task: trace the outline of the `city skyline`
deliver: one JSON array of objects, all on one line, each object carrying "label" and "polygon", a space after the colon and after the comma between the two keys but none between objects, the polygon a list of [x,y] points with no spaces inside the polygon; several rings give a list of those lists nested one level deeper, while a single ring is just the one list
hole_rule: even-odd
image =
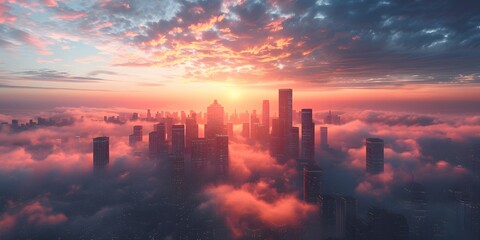
[{"label": "city skyline", "polygon": [[0,239],[63,239],[94,240],[98,239],[203,240],[479,240],[480,235],[480,1],[476,0],[264,0],[67,0],[0,0]]},{"label": "city skyline", "polygon": [[[32,167],[43,178],[52,171],[65,175],[66,180],[73,172],[84,181],[94,181],[100,184],[125,184],[128,189],[147,179],[155,182],[146,186],[162,189],[152,198],[139,198],[140,189],[128,193],[126,203],[135,213],[144,207],[163,213],[169,212],[177,227],[151,227],[149,232],[118,230],[127,236],[172,236],[189,239],[201,235],[207,239],[220,233],[223,239],[255,239],[259,236],[278,238],[325,239],[329,237],[352,239],[363,236],[373,239],[395,238],[404,239],[444,239],[456,233],[470,239],[477,234],[474,227],[480,218],[477,212],[476,197],[465,199],[467,195],[476,196],[477,192],[457,185],[474,181],[480,172],[477,147],[479,140],[475,133],[479,126],[474,117],[464,119],[454,115],[429,115],[366,111],[352,112],[335,110],[293,109],[296,93],[293,89],[279,89],[277,99],[269,99],[269,103],[279,102],[277,111],[282,115],[270,114],[271,128],[264,135],[262,113],[265,99],[261,101],[262,108],[249,111],[225,114],[222,102],[215,99],[200,112],[182,111],[131,110],[129,114],[105,115],[97,109],[70,109],[56,117],[54,112],[48,117],[42,116],[34,120],[20,121],[11,117],[1,124],[0,139],[7,156],[14,157],[20,147],[37,159],[29,160],[15,157],[0,169],[7,176]],[[116,236],[115,232],[77,229],[72,219],[78,216],[70,210],[63,210],[48,198],[22,202],[13,191],[9,196],[20,204],[21,211],[11,206],[0,216],[0,222],[7,230],[4,236],[28,236],[35,233],[44,236],[69,236],[71,231],[89,236]],[[447,209],[463,206],[467,209],[460,217],[465,224],[455,225],[454,230],[443,232],[434,229],[457,220],[447,211],[434,210],[438,203],[429,196],[438,190],[438,184],[444,181],[449,183],[439,188],[443,192],[458,191],[460,195],[446,195],[440,198],[451,203]],[[30,220],[26,225],[31,230],[21,234],[16,231],[24,216],[28,216],[32,204],[44,208],[41,217],[46,219],[41,223]],[[27,144],[19,139],[37,134],[48,134],[54,147],[51,153],[44,153],[46,139]],[[85,183],[71,183],[68,188],[91,189],[88,198],[105,197],[104,192],[96,192]],[[83,151],[75,160],[64,153],[58,157],[58,151],[79,151]],[[149,223],[162,222],[164,218],[140,214]],[[60,226],[67,226],[68,231],[43,232],[46,226],[56,229]],[[102,201],[95,200],[90,207],[106,207]],[[70,200],[54,195],[56,200],[68,205]],[[123,228],[126,219],[110,223]],[[397,199],[399,204],[384,203],[388,199]],[[438,213],[446,222],[433,220]],[[60,133],[65,135],[59,139],[54,137]],[[133,224],[134,229],[146,227]],[[187,231],[186,226],[196,226]],[[194,221],[199,217],[205,221]],[[281,215],[279,209],[286,210]],[[443,150],[437,151],[439,145]]]}]

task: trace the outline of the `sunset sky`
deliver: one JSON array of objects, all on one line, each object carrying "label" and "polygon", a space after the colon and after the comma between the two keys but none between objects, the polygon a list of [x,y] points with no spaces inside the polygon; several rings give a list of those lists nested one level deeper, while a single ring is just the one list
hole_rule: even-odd
[{"label": "sunset sky", "polygon": [[259,107],[262,99],[276,99],[276,88],[294,88],[295,105],[302,106],[308,103],[343,106],[383,101],[410,104],[414,102],[462,102],[471,111],[480,99],[480,2],[467,0],[419,1],[408,0],[388,1],[280,1],[276,0],[258,1],[227,0],[223,1],[110,1],[0,0],[0,109],[6,111],[17,108],[72,106],[136,107],[169,106],[173,108],[204,108],[216,97],[230,110],[244,103],[243,108]]}]

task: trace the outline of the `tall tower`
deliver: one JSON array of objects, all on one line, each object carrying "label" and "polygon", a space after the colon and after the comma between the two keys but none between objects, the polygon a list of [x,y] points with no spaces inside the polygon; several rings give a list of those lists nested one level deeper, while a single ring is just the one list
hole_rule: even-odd
[{"label": "tall tower", "polygon": [[315,160],[314,156],[315,146],[315,126],[312,119],[312,109],[302,109],[301,113],[302,129],[302,136],[301,147],[302,159],[313,162]]},{"label": "tall tower", "polygon": [[226,179],[228,177],[229,159],[229,142],[228,135],[217,135],[216,138],[216,144],[217,156],[215,165],[217,179],[222,181]]},{"label": "tall tower", "polygon": [[290,133],[290,137],[289,150],[290,156],[294,158],[294,159],[298,159],[299,155],[299,128],[297,127],[292,127]]},{"label": "tall tower", "polygon": [[367,138],[366,141],[366,169],[367,173],[374,174],[376,174],[384,172],[384,140],[379,138]]},{"label": "tall tower", "polygon": [[152,118],[150,109],[148,109],[147,112],[147,120],[151,120],[151,118]]},{"label": "tall tower", "polygon": [[133,127],[133,133],[136,137],[138,142],[144,141],[143,140],[143,127],[141,125],[137,125]]},{"label": "tall tower", "polygon": [[249,123],[243,123],[242,126],[242,136],[247,139],[250,138],[250,128]]},{"label": "tall tower", "polygon": [[159,156],[160,150],[160,145],[159,141],[160,141],[158,133],[155,131],[149,133],[149,157],[153,159]]},{"label": "tall tower", "polygon": [[109,162],[109,137],[97,137],[93,139],[93,161],[94,169],[102,169],[107,167]]},{"label": "tall tower", "polygon": [[321,127],[320,130],[320,142],[321,146],[323,149],[327,149],[329,148],[328,141],[328,127]]},{"label": "tall tower", "polygon": [[304,166],[303,175],[303,188],[304,200],[307,202],[312,203],[316,203],[319,199],[320,196],[322,192],[322,169],[317,165],[312,164],[308,164]]},{"label": "tall tower", "polygon": [[263,100],[262,109],[262,123],[265,129],[266,129],[266,133],[264,134],[268,135],[270,131],[270,113],[269,100]]},{"label": "tall tower", "polygon": [[134,146],[137,144],[135,143],[142,142],[143,140],[143,127],[140,125],[135,125],[133,128],[133,134],[129,136],[129,144],[130,146]]},{"label": "tall tower", "polygon": [[184,125],[173,125],[172,128],[172,150],[171,152],[174,157],[181,157],[183,158],[185,146],[185,129]]},{"label": "tall tower", "polygon": [[283,157],[287,157],[291,154],[289,152],[290,147],[289,146],[291,142],[291,138],[292,116],[292,89],[279,89],[279,144],[278,148],[281,152],[278,154],[285,156]]},{"label": "tall tower", "polygon": [[186,139],[185,146],[188,152],[189,151],[190,151],[192,140],[198,138],[198,126],[195,113],[194,115],[193,113],[192,116],[188,118],[186,118],[186,132],[185,137]]},{"label": "tall tower", "polygon": [[206,169],[208,162],[208,143],[206,139],[204,138],[197,138],[192,140],[191,147],[191,159],[193,171],[196,175],[199,171],[203,171]]},{"label": "tall tower", "polygon": [[[170,156],[171,168],[171,192],[172,190],[171,196],[174,203],[177,207],[184,205],[185,199],[186,190],[185,175],[185,162],[183,156],[177,156],[174,155]],[[172,142],[174,137],[172,132]],[[173,127],[172,130],[173,132]]]},{"label": "tall tower", "polygon": [[224,126],[224,109],[222,105],[218,104],[217,100],[215,99],[213,103],[207,109],[207,123],[205,127],[205,137],[208,138],[213,138],[213,139],[219,134],[225,134],[224,131],[225,127]]},{"label": "tall tower", "polygon": [[159,152],[165,152],[167,151],[166,134],[166,130],[165,123],[159,123],[154,125],[154,130],[158,135]]}]

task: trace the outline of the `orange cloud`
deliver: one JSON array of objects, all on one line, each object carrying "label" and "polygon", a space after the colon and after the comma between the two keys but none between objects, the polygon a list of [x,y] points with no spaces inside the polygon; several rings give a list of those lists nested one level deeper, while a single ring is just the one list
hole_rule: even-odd
[{"label": "orange cloud", "polygon": [[216,23],[220,22],[225,18],[225,14],[222,14],[218,16],[212,16],[208,21],[201,23],[193,24],[188,27],[188,28],[192,33],[196,33],[201,32],[208,30],[213,27]]},{"label": "orange cloud", "polygon": [[239,238],[243,235],[245,228],[250,228],[253,223],[257,227],[266,227],[285,226],[291,228],[295,228],[299,226],[300,222],[311,214],[316,211],[316,207],[308,204],[298,199],[294,195],[277,193],[266,181],[261,181],[256,183],[247,183],[238,188],[226,185],[222,185],[210,188],[206,190],[206,194],[210,199],[201,205],[201,208],[213,207],[215,211],[223,217],[235,237]]}]

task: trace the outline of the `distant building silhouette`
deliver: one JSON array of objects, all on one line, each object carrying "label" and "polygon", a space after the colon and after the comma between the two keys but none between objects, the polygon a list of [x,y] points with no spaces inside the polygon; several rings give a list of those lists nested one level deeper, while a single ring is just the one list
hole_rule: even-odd
[{"label": "distant building silhouette", "polygon": [[230,137],[228,138],[233,138],[234,136],[234,124],[230,122],[231,123],[227,123],[227,135]]},{"label": "distant building silhouette", "polygon": [[379,138],[367,138],[366,141],[366,169],[367,173],[374,174],[376,174],[384,172],[384,140],[383,140]]},{"label": "distant building silhouette", "polygon": [[135,125],[133,128],[133,134],[129,136],[129,144],[130,146],[134,146],[137,144],[135,143],[142,142],[143,140],[143,127],[140,125]]},{"label": "distant building silhouette", "polygon": [[147,116],[146,120],[151,120],[152,118],[150,109],[148,109],[147,112]]},{"label": "distant building silhouette", "polygon": [[331,109],[328,114],[324,119],[324,123],[327,124],[332,124],[337,125],[341,124],[341,120],[340,116],[336,115],[337,114],[332,114]]},{"label": "distant building silhouette", "polygon": [[137,113],[133,113],[131,119],[133,121],[135,121],[139,119],[139,114]]},{"label": "distant building silhouette", "polygon": [[93,160],[94,170],[100,169],[104,169],[108,166],[109,162],[109,137],[103,136],[105,137],[97,137],[93,139]]},{"label": "distant building silhouette", "polygon": [[205,137],[208,138],[214,139],[218,134],[226,134],[224,121],[225,115],[223,106],[218,103],[216,99],[215,99],[213,103],[207,108],[207,123],[205,126]]},{"label": "distant building silhouette", "polygon": [[243,123],[242,126],[242,137],[246,138],[246,139],[250,138],[250,127],[249,123]]},{"label": "distant building silhouette", "polygon": [[328,139],[328,127],[321,127],[320,130],[320,145],[322,149],[327,149],[329,148]]}]

